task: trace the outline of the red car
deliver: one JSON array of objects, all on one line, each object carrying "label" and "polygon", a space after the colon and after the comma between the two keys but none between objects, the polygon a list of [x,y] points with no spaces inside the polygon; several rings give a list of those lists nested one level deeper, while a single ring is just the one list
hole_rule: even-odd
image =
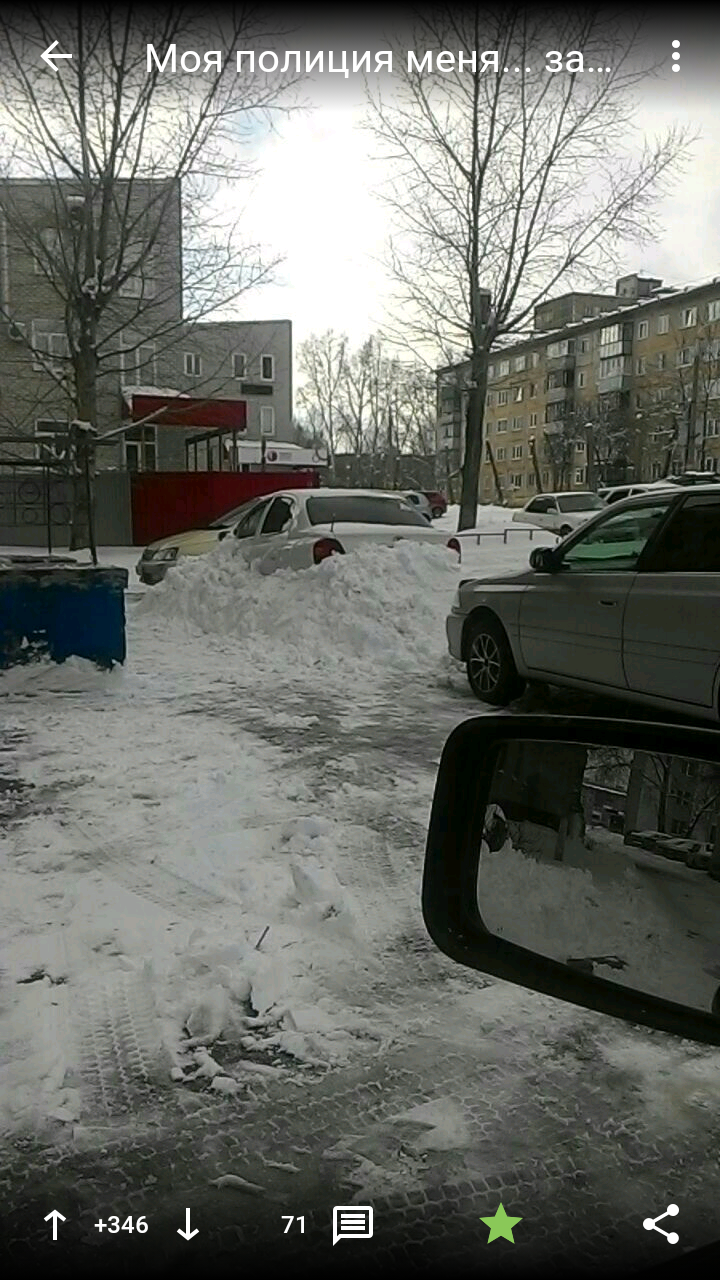
[{"label": "red car", "polygon": [[445,497],[441,492],[435,491],[423,491],[430,504],[433,519],[443,516],[447,510],[447,501]]}]

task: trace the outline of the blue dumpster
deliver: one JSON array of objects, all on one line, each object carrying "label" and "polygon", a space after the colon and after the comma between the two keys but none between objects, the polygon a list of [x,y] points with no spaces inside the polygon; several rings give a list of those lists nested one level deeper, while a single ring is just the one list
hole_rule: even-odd
[{"label": "blue dumpster", "polygon": [[107,670],[126,659],[126,644],[124,592],[128,584],[128,571],[120,568],[102,568],[42,560],[32,561],[11,558],[0,561],[0,670],[46,657],[60,663],[72,656],[84,658]]}]

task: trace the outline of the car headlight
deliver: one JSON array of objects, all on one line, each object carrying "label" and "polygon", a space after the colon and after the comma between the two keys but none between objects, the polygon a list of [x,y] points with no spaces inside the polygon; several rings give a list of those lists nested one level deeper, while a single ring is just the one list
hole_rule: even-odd
[{"label": "car headlight", "polygon": [[157,558],[166,561],[173,561],[177,558],[179,549],[178,547],[168,547],[170,548],[165,548],[161,551],[157,553]]},{"label": "car headlight", "polygon": [[451,605],[451,609],[455,611],[460,610],[461,606],[461,595],[459,587],[455,593],[453,597]]}]

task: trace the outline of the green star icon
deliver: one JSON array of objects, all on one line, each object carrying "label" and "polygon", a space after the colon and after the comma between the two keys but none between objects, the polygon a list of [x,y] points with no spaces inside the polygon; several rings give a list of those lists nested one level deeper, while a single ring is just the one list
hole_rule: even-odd
[{"label": "green star icon", "polygon": [[514,1243],[512,1229],[523,1219],[519,1217],[509,1217],[501,1203],[498,1209],[494,1216],[490,1217],[484,1217],[481,1219],[490,1229],[488,1244],[497,1238],[503,1237]]}]

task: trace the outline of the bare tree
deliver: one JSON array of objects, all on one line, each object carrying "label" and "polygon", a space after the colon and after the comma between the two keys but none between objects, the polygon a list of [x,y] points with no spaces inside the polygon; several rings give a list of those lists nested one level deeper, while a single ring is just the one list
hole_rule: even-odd
[{"label": "bare tree", "polygon": [[[252,170],[243,156],[262,115],[267,119],[288,86],[277,78],[235,75],[234,51],[272,35],[252,8],[230,9],[218,23],[175,5],[166,10],[115,7],[106,2],[92,7],[82,4],[52,16],[40,7],[0,15],[3,60],[4,180],[0,184],[0,210],[8,235],[30,255],[55,294],[56,310],[64,316],[61,350],[49,348],[44,335],[24,334],[35,364],[47,374],[43,385],[60,390],[71,418],[97,428],[103,378],[142,364],[151,341],[157,355],[204,318],[222,316],[244,291],[266,279],[269,269],[258,246],[245,244],[237,231],[239,196]],[[171,46],[223,50],[220,68],[206,75],[170,75],[160,62]],[[76,480],[71,548],[88,544],[87,485]],[[38,54],[53,42],[72,54],[59,71],[48,70]],[[50,195],[42,211],[32,207],[32,178]],[[182,244],[183,279],[177,281],[177,259],[166,239]],[[2,318],[12,325],[16,317],[4,298]],[[147,45],[156,47],[161,59],[148,62]]]},{"label": "bare tree", "polygon": [[314,435],[320,437],[327,446],[330,476],[335,478],[336,456],[339,451],[339,432],[341,399],[346,373],[348,340],[346,336],[330,330],[321,335],[314,335],[301,344],[298,354],[298,367],[303,382],[298,392],[297,400],[305,418],[305,425]]},{"label": "bare tree", "polygon": [[424,462],[435,457],[435,383],[426,367],[403,361],[395,354],[388,353],[377,335],[370,336],[353,351],[345,337],[339,337],[331,331],[307,340],[299,349],[299,368],[304,381],[298,395],[305,417],[305,428],[322,436],[333,459],[342,451],[348,451],[351,459],[349,483],[396,488],[401,464],[411,457]]},{"label": "bare tree", "polygon": [[[436,72],[398,48],[395,59],[400,82],[391,98],[369,86],[370,126],[394,169],[383,194],[397,222],[389,264],[397,285],[398,338],[412,348],[439,351],[446,364],[459,357],[470,360],[470,381],[459,528],[475,523],[489,352],[498,338],[527,328],[535,307],[569,277],[576,284],[596,280],[615,263],[620,245],[653,235],[652,205],[686,149],[688,134],[675,128],[653,143],[639,144],[631,125],[635,91],[652,71],[640,54],[640,31],[598,11],[540,13],[515,7],[491,10],[443,5],[419,21],[413,46],[419,51],[453,51],[455,70]],[[542,50],[583,50],[583,55],[565,55],[557,74],[549,73]],[[498,72],[489,74],[475,51],[498,50]],[[602,74],[578,74],[583,66],[605,69]]]}]

